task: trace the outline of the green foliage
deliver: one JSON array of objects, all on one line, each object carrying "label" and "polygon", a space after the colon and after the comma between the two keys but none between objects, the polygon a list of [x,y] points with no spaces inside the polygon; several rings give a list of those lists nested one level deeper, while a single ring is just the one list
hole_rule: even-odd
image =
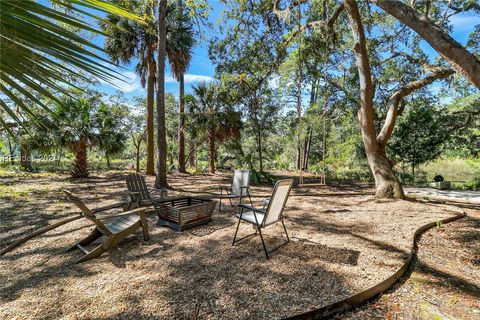
[{"label": "green foliage", "polygon": [[448,115],[445,119],[445,126],[448,131],[450,138],[445,145],[447,155],[452,156],[458,156],[467,158],[472,157],[478,157],[480,154],[480,113],[479,109],[480,103],[480,93],[470,94],[470,95],[455,99],[453,102],[448,104],[446,108]]},{"label": "green foliage", "polygon": [[[2,41],[0,41],[0,90],[2,94],[0,98],[0,108],[4,110],[12,121],[26,126],[14,111],[17,107],[25,115],[35,118],[35,114],[27,100],[36,104],[45,111],[49,109],[36,94],[61,102],[50,92],[58,92],[65,93],[67,89],[76,86],[77,80],[88,80],[87,75],[109,82],[115,79],[119,79],[119,74],[112,70],[113,64],[98,53],[105,50],[78,33],[82,31],[97,34],[102,33],[79,16],[87,15],[95,21],[101,20],[100,11],[134,20],[136,16],[106,1],[100,0],[77,0],[73,6],[69,1],[57,0],[50,1],[56,6],[50,7],[37,1],[29,0],[11,0],[0,2],[0,23],[2,31]],[[9,133],[13,134],[4,117],[0,117],[0,126],[4,127]],[[86,13],[86,8],[93,9],[93,13]]]},{"label": "green foliage", "polygon": [[222,142],[228,139],[239,137],[241,124],[240,119],[240,114],[231,107],[228,102],[229,97],[225,96],[226,92],[223,92],[219,86],[213,83],[201,82],[192,87],[194,95],[185,96],[185,101],[189,112],[188,121],[192,125],[191,130],[197,134],[206,138],[213,136],[217,142]]},{"label": "green foliage", "polygon": [[[157,5],[157,1],[129,0],[120,2],[121,6],[141,17],[141,21],[136,21],[112,14],[107,16],[107,21],[101,23],[102,28],[108,36],[105,41],[105,49],[113,61],[127,64],[131,62],[134,58],[138,59],[136,70],[140,77],[143,86],[145,86],[147,79],[149,62],[155,66],[154,54],[158,43],[157,39],[157,23],[156,19]],[[173,76],[178,79],[181,73],[186,71],[191,60],[193,47],[195,46],[195,31],[191,19],[188,14],[182,11],[178,2],[170,2],[167,8],[166,19],[166,54],[169,60]]]},{"label": "green foliage", "polygon": [[109,161],[111,156],[118,154],[124,150],[127,138],[126,130],[127,126],[126,127],[125,119],[129,116],[129,112],[126,106],[119,103],[116,103],[111,106],[105,103],[101,103],[96,111],[95,118],[96,126],[98,131],[97,136],[99,148],[105,152],[108,166],[111,165]]},{"label": "green foliage", "polygon": [[434,161],[421,165],[417,171],[425,172],[426,176],[426,181],[433,181],[434,175],[440,174],[448,181],[454,181],[454,187],[461,187],[466,182],[476,177],[480,176],[480,158],[472,158],[468,159],[457,157],[443,157]]},{"label": "green foliage", "polygon": [[387,148],[388,153],[393,160],[403,165],[407,165],[412,168],[412,174],[415,167],[422,163],[433,160],[439,156],[442,152],[441,146],[447,139],[449,133],[444,125],[444,116],[441,110],[436,110],[428,100],[422,99],[411,100],[412,106],[402,114],[399,118],[391,140]]},{"label": "green foliage", "polygon": [[468,190],[479,191],[480,189],[480,177],[475,177],[472,179],[467,181],[461,188],[461,189]]},{"label": "green foliage", "polygon": [[252,169],[251,172],[251,176],[252,182],[254,185],[263,184],[270,184],[270,185],[274,184],[275,180],[275,179],[270,173],[263,171],[264,172],[260,172],[254,169]]}]

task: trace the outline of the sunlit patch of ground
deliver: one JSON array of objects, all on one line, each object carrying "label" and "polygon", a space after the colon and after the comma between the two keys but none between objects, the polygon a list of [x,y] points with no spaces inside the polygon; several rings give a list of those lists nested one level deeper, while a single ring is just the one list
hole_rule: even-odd
[{"label": "sunlit patch of ground", "polygon": [[[292,241],[273,254],[270,260],[266,260],[258,237],[231,246],[236,224],[234,211],[224,203],[226,210],[214,213],[212,223],[179,233],[157,226],[155,213],[149,215],[151,241],[144,242],[140,233],[125,239],[119,246],[100,258],[81,264],[74,263],[81,255],[77,252],[63,252],[90,231],[91,223],[83,219],[62,226],[28,242],[0,258],[0,272],[2,280],[0,287],[0,318],[29,318],[62,317],[93,318],[128,317],[189,318],[197,314],[198,318],[267,319],[284,317],[307,311],[339,300],[363,290],[385,279],[400,267],[409,251],[414,230],[426,223],[448,217],[466,210],[442,205],[435,206],[411,201],[374,200],[370,189],[354,187],[321,187],[293,190],[286,209],[286,224]],[[0,206],[1,229],[0,238],[4,247],[26,233],[73,214],[76,210],[66,199],[62,191],[69,190],[80,196],[92,207],[127,199],[124,174],[108,173],[81,180],[72,180],[60,175],[14,177],[0,177],[17,195],[2,194]],[[202,194],[213,191],[220,184],[228,185],[230,178],[229,174],[207,175],[176,174],[169,177],[169,184],[178,191],[169,194]],[[284,241],[281,225],[266,228],[267,245],[273,246]],[[252,190],[254,204],[269,195],[272,186],[254,186]],[[253,227],[244,224],[240,229],[242,235],[250,233]],[[153,184],[153,177],[148,177],[147,184]]]}]

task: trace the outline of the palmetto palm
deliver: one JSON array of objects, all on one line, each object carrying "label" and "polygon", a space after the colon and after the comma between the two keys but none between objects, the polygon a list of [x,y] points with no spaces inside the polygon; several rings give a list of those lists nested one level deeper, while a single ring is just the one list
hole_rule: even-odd
[{"label": "palmetto palm", "polygon": [[217,142],[222,142],[230,138],[238,138],[240,135],[241,122],[240,113],[233,110],[228,103],[225,103],[225,99],[218,86],[213,83],[201,82],[192,87],[194,95],[185,97],[190,110],[192,124],[193,128],[206,134],[209,144],[209,154],[210,172],[215,174],[215,148]]},{"label": "palmetto palm", "polygon": [[94,130],[95,125],[92,118],[93,104],[87,98],[72,99],[70,98],[57,105],[54,111],[55,118],[59,122],[56,134],[59,138],[62,146],[69,148],[73,151],[75,156],[71,176],[75,178],[82,178],[88,176],[88,167],[87,158],[88,146],[91,142],[95,142],[97,137],[96,130]]},{"label": "palmetto palm", "polygon": [[[155,14],[157,9],[157,1],[151,0],[130,0],[118,2],[121,6],[141,17],[144,23],[140,23],[114,15],[109,15],[107,19],[109,23],[102,23],[103,30],[110,36],[106,39],[105,48],[114,62],[130,63],[134,58],[139,59],[135,70],[140,77],[142,86],[147,86],[147,174],[154,174],[153,110],[156,62],[154,57],[157,46],[157,23]],[[183,74],[191,59],[192,49],[195,43],[192,25],[188,16],[181,11],[181,6],[177,3],[173,3],[168,6],[166,24],[167,33],[166,40],[166,53],[169,60],[173,76],[180,81],[181,91],[183,87]]]},{"label": "palmetto palm", "polygon": [[[35,0],[11,0],[0,2],[0,106],[17,125],[22,123],[21,118],[12,110],[19,108],[22,113],[35,117],[29,106],[25,101],[32,101],[44,109],[49,110],[42,102],[42,96],[58,101],[54,92],[66,92],[68,88],[74,85],[73,79],[86,80],[89,75],[109,82],[116,77],[108,61],[99,54],[104,49],[97,46],[71,29],[96,33],[101,33],[96,28],[77,16],[87,14],[94,20],[99,20],[98,11],[105,12],[116,15],[120,15],[129,19],[137,19],[134,15],[104,0],[77,0],[73,1],[55,0],[49,1],[56,6],[51,7]],[[12,135],[11,126],[4,117],[0,117],[0,125]],[[90,9],[90,13],[86,13],[86,8]]]}]

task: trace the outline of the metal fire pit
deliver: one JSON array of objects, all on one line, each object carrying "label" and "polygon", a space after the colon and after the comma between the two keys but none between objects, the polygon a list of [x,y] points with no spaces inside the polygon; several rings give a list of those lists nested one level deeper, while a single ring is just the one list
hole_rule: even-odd
[{"label": "metal fire pit", "polygon": [[163,200],[154,202],[154,207],[159,219],[157,224],[161,226],[167,226],[178,232],[188,229],[201,224],[206,224],[212,220],[212,215],[216,206],[216,201],[208,199],[189,197],[182,197],[168,200]]}]

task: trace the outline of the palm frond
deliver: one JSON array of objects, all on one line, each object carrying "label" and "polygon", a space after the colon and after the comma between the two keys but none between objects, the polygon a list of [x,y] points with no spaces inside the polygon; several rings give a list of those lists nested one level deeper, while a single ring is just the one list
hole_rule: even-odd
[{"label": "palm frond", "polygon": [[[26,113],[35,119],[35,115],[29,110],[27,101],[38,105],[45,110],[49,111],[39,97],[44,97],[55,100],[58,93],[66,93],[68,88],[75,87],[75,83],[79,80],[85,80],[89,77],[94,77],[110,83],[117,79],[124,80],[120,74],[114,70],[114,64],[100,54],[104,49],[96,45],[82,33],[88,32],[96,34],[103,34],[94,23],[90,24],[78,16],[87,14],[93,20],[104,21],[99,15],[100,12],[116,15],[142,23],[140,19],[130,12],[104,0],[50,0],[56,6],[50,7],[34,0],[1,0],[0,5],[0,78],[2,82],[0,88],[0,107],[8,114],[12,121],[19,123],[19,117],[13,110],[19,110],[20,114]],[[0,126],[5,127],[6,120],[2,119]]]}]

